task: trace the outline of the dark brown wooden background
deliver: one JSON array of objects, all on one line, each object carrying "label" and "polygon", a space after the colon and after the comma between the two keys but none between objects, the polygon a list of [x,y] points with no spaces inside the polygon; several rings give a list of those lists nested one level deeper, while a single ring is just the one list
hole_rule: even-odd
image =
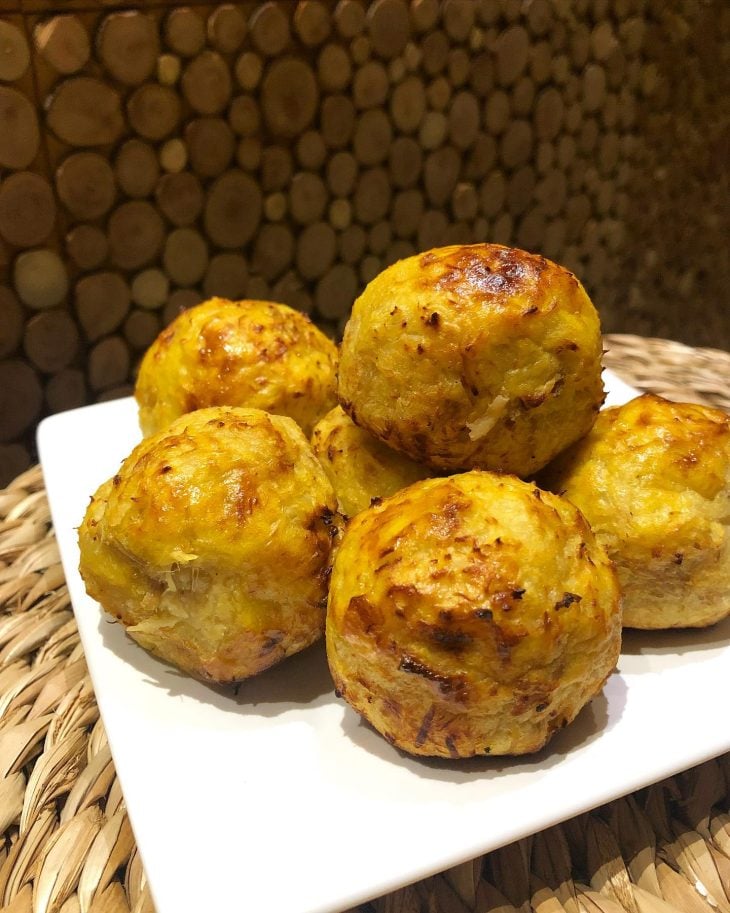
[{"label": "dark brown wooden background", "polygon": [[180,5],[169,2],[126,4],[77,0],[3,0],[0,21],[0,485],[31,461],[33,430],[40,415],[128,392],[140,354],[178,310],[212,294],[278,299],[305,310],[336,336],[362,286],[390,261],[443,243],[494,240],[541,252],[575,270],[595,299],[606,330],[672,337],[688,342],[730,348],[730,175],[730,5],[724,0],[355,0]]}]

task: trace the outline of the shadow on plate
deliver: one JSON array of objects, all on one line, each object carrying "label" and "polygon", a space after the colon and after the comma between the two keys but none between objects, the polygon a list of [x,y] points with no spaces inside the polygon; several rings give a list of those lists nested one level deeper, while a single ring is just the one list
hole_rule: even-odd
[{"label": "shadow on plate", "polygon": [[173,697],[183,696],[201,703],[209,704],[228,712],[253,711],[257,716],[272,717],[297,708],[319,706],[334,699],[334,688],[327,664],[323,640],[254,677],[233,685],[220,685],[199,681],[146,651],[129,636],[121,625],[100,613],[99,628],[105,647],[130,664],[151,684]]},{"label": "shadow on plate", "polygon": [[622,714],[626,703],[627,687],[622,677],[614,672],[605,690],[584,707],[573,722],[555,735],[544,748],[533,754],[521,756],[479,757],[457,760],[436,758],[414,757],[392,746],[368,723],[350,709],[344,714],[341,724],[345,736],[366,751],[384,761],[401,767],[405,766],[422,778],[459,783],[472,782],[475,776],[486,775],[492,776],[520,771],[546,770],[558,763],[571,752],[585,747],[614,726]]},{"label": "shadow on plate", "polygon": [[[692,663],[705,660],[709,655],[730,645],[730,617],[708,628],[688,628],[651,631],[631,629],[624,629],[621,653],[623,657],[666,657],[670,665],[677,665],[676,657],[681,657],[682,663]],[[656,672],[656,664],[641,666],[632,662],[631,672],[641,671]]]}]

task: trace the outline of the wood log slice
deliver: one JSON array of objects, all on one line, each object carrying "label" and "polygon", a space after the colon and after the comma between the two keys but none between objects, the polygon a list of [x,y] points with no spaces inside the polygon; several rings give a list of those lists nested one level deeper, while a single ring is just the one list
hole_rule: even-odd
[{"label": "wood log slice", "polygon": [[535,171],[531,165],[527,164],[514,171],[508,182],[507,189],[507,206],[511,214],[515,216],[521,215],[531,205],[537,181]]},{"label": "wood log slice", "polygon": [[36,25],[33,32],[34,46],[44,60],[59,74],[68,75],[78,72],[87,64],[90,54],[90,43],[87,30],[77,16],[70,14],[55,16]]},{"label": "wood log slice", "polygon": [[256,49],[266,56],[273,57],[279,56],[289,43],[290,39],[289,21],[284,9],[274,2],[265,2],[257,6],[249,22],[250,37]]},{"label": "wood log slice", "polygon": [[177,129],[181,115],[181,103],[179,95],[170,87],[147,82],[135,90],[127,102],[127,112],[131,126],[143,138],[155,141],[163,140]]},{"label": "wood log slice", "polygon": [[277,222],[283,220],[286,215],[288,206],[287,198],[283,192],[277,191],[264,198],[263,207],[263,211],[265,219],[271,222]]},{"label": "wood log slice", "polygon": [[26,323],[23,343],[26,356],[36,369],[47,374],[54,373],[68,366],[76,356],[79,346],[79,334],[76,324],[66,310],[59,308],[54,308],[35,315]]},{"label": "wood log slice", "polygon": [[180,58],[177,55],[166,53],[161,55],[157,58],[156,67],[156,71],[157,81],[164,86],[172,86],[176,84],[180,76],[182,66]]},{"label": "wood log slice", "polygon": [[199,14],[193,9],[186,7],[179,7],[168,14],[164,24],[164,37],[167,45],[175,53],[183,57],[193,57],[201,51],[205,45],[206,35],[205,23]]},{"label": "wood log slice", "polygon": [[17,297],[9,287],[0,285],[0,359],[13,353],[17,348],[22,337],[24,320],[24,311]]},{"label": "wood log slice", "polygon": [[76,368],[66,368],[53,375],[48,381],[45,390],[45,398],[50,412],[55,413],[79,407],[87,403],[87,394],[85,380],[83,372]]},{"label": "wood log slice", "polygon": [[328,196],[326,185],[318,175],[312,172],[298,172],[292,180],[290,190],[289,207],[293,219],[300,224],[307,224],[321,220],[327,204]]},{"label": "wood log slice", "polygon": [[0,184],[0,233],[12,246],[24,248],[41,244],[47,239],[53,228],[56,214],[55,202],[52,190],[46,179],[32,172],[17,172],[6,177]]},{"label": "wood log slice", "polygon": [[386,220],[382,220],[373,225],[368,232],[368,248],[372,254],[381,255],[385,252],[392,239],[392,231],[390,223]]},{"label": "wood log slice", "polygon": [[395,234],[400,238],[412,238],[416,233],[425,208],[424,198],[420,190],[414,189],[399,191],[394,197],[391,216]]},{"label": "wood log slice", "polygon": [[325,318],[334,319],[348,315],[358,291],[359,283],[355,270],[347,264],[340,263],[335,265],[320,278],[317,284],[315,292],[315,305],[319,313]]},{"label": "wood log slice", "polygon": [[301,279],[294,270],[290,270],[274,283],[272,290],[272,300],[285,304],[304,313],[311,313],[313,306],[313,300],[302,283]]},{"label": "wood log slice", "polygon": [[155,194],[156,203],[160,210],[173,225],[184,226],[192,224],[202,212],[204,203],[204,194],[202,186],[198,178],[190,172],[185,171],[175,174],[167,174],[162,176],[158,183]]},{"label": "wood log slice", "polygon": [[81,152],[72,154],[63,160],[56,172],[56,189],[61,201],[69,212],[78,219],[89,220],[97,219],[107,213],[116,198],[116,190],[114,173],[107,159],[99,154],[91,152]]},{"label": "wood log slice", "polygon": [[317,77],[320,87],[327,92],[337,92],[346,89],[350,83],[352,75],[352,68],[350,59],[345,49],[339,44],[329,43],[321,50],[317,62]]},{"label": "wood log slice", "polygon": [[483,215],[489,219],[494,218],[503,209],[506,197],[507,185],[504,175],[500,172],[496,171],[491,173],[481,186],[479,193],[480,209]]},{"label": "wood log slice", "polygon": [[261,116],[257,101],[249,95],[239,95],[232,100],[228,112],[228,123],[238,136],[255,136],[260,132]]},{"label": "wood log slice", "polygon": [[362,258],[366,249],[367,237],[365,230],[359,224],[352,224],[341,232],[338,239],[338,256],[343,262],[351,264],[357,264]]},{"label": "wood log slice", "polygon": [[15,359],[0,361],[0,441],[6,442],[17,438],[37,420],[41,409],[43,398],[42,386],[35,370],[28,363]]},{"label": "wood log slice", "polygon": [[331,226],[337,231],[344,231],[352,223],[352,206],[349,199],[340,197],[333,200],[330,204],[328,210],[328,220]]},{"label": "wood log slice", "polygon": [[205,206],[204,215],[204,223],[207,235],[218,246],[224,248],[239,248],[246,244],[254,234],[259,224],[262,206],[262,198],[261,191],[256,181],[242,171],[232,169],[216,179],[210,190]]},{"label": "wood log slice", "polygon": [[124,121],[119,93],[109,85],[96,78],[84,76],[73,76],[60,83],[47,103],[46,124],[60,140],[70,145],[83,147],[108,145],[117,141],[124,130]]},{"label": "wood log slice", "polygon": [[476,5],[472,0],[445,0],[442,14],[445,31],[454,42],[463,42],[467,40],[475,22]]},{"label": "wood log slice", "polygon": [[392,128],[390,120],[382,109],[376,108],[363,112],[357,121],[353,141],[353,147],[356,158],[360,164],[368,166],[378,164],[387,158],[392,139]]},{"label": "wood log slice", "polygon": [[85,271],[97,268],[103,264],[107,257],[109,248],[106,234],[96,225],[80,224],[71,229],[67,234],[65,240],[65,249],[67,254],[80,270]]},{"label": "wood log slice", "polygon": [[263,64],[260,56],[250,51],[245,51],[238,58],[235,64],[234,71],[235,76],[240,86],[247,91],[252,91],[259,85],[263,70]]},{"label": "wood log slice", "polygon": [[496,73],[497,81],[503,86],[511,86],[524,71],[527,65],[529,52],[530,42],[528,33],[521,25],[516,25],[502,32],[496,44]]},{"label": "wood log slice", "polygon": [[131,295],[134,303],[147,310],[158,310],[162,308],[168,299],[170,287],[169,277],[161,270],[153,267],[144,270],[136,274],[131,284]]},{"label": "wood log slice", "polygon": [[114,78],[125,85],[137,85],[145,81],[154,72],[160,47],[157,25],[151,17],[140,11],[123,11],[107,15],[102,22],[96,40],[98,56],[106,69]]},{"label": "wood log slice", "polygon": [[262,85],[261,101],[265,122],[274,136],[291,137],[298,135],[310,125],[316,113],[318,101],[318,90],[315,77],[310,66],[302,60],[292,57],[285,57],[274,62],[266,73]]},{"label": "wood log slice", "polygon": [[327,96],[323,101],[320,112],[321,130],[324,141],[330,149],[341,149],[349,144],[355,127],[355,111],[354,106],[350,98],[343,94]]},{"label": "wood log slice", "polygon": [[438,207],[444,206],[451,196],[458,178],[461,165],[461,159],[457,150],[450,146],[446,146],[431,153],[426,157],[424,168],[424,186],[428,200],[433,206]]},{"label": "wood log slice", "polygon": [[68,292],[68,274],[66,266],[57,252],[48,248],[40,248],[21,253],[15,260],[13,273],[15,290],[24,304],[35,310],[44,310],[60,305]]},{"label": "wood log slice", "polygon": [[461,91],[454,96],[448,115],[448,131],[451,144],[459,150],[465,150],[473,145],[479,132],[480,118],[479,104],[476,97],[469,92]]},{"label": "wood log slice", "polygon": [[229,103],[232,90],[232,82],[230,70],[222,56],[213,50],[205,50],[198,55],[186,66],[181,79],[181,85],[184,96],[193,110],[202,115],[215,115],[221,113]]},{"label": "wood log slice", "polygon": [[456,88],[462,87],[466,82],[469,76],[471,59],[469,53],[464,47],[456,47],[450,49],[447,60],[447,69],[448,77],[452,85]]},{"label": "wood log slice", "polygon": [[497,158],[497,143],[491,135],[480,132],[466,157],[464,168],[464,176],[471,181],[477,181],[483,178],[493,167]]},{"label": "wood log slice", "polygon": [[412,0],[410,7],[411,24],[415,32],[420,34],[431,31],[437,25],[440,15],[440,11],[441,3],[437,0]]},{"label": "wood log slice", "polygon": [[417,141],[410,137],[397,137],[393,142],[389,151],[389,173],[393,186],[400,189],[405,189],[416,185],[420,179],[423,162],[423,153],[421,147]]},{"label": "wood log slice", "polygon": [[156,258],[161,248],[164,235],[164,223],[157,209],[148,202],[135,200],[124,203],[115,209],[109,219],[108,230],[111,261],[123,269],[137,269],[147,264]]},{"label": "wood log slice", "polygon": [[433,150],[441,146],[446,138],[448,127],[448,121],[446,116],[443,112],[431,111],[427,111],[421,123],[418,136],[420,145],[426,150]]},{"label": "wood log slice", "polygon": [[323,165],[327,156],[327,151],[325,143],[320,133],[313,130],[308,130],[299,137],[296,149],[297,157],[300,164],[303,168],[311,170],[319,170]]},{"label": "wood log slice", "polygon": [[160,166],[165,172],[173,174],[181,172],[186,167],[188,160],[188,151],[184,142],[180,139],[176,137],[165,141],[160,148],[159,153],[159,162]]},{"label": "wood log slice", "polygon": [[437,75],[443,71],[447,64],[450,47],[450,43],[448,38],[444,32],[440,30],[435,30],[422,38],[422,68],[426,74],[432,77]]},{"label": "wood log slice", "polygon": [[220,6],[212,12],[207,21],[207,34],[209,43],[220,52],[228,55],[236,53],[243,44],[247,34],[247,24],[243,12],[239,6],[229,3]]},{"label": "wood log slice", "polygon": [[257,137],[242,137],[239,141],[236,150],[236,162],[244,171],[254,172],[259,168],[263,152],[263,146],[261,140]]},{"label": "wood log slice", "polygon": [[19,80],[27,71],[30,61],[30,51],[23,31],[11,22],[6,20],[0,20],[0,80],[7,82],[13,82]]},{"label": "wood log slice", "polygon": [[418,130],[426,111],[426,93],[422,80],[415,76],[409,76],[397,85],[392,93],[390,101],[390,111],[393,122],[399,134],[412,134]]},{"label": "wood log slice", "polygon": [[389,209],[391,197],[391,187],[387,171],[383,168],[376,167],[362,171],[357,180],[353,202],[356,221],[364,225],[371,225],[385,217]]},{"label": "wood log slice", "polygon": [[368,6],[366,15],[368,31],[372,46],[376,54],[387,59],[395,57],[402,53],[410,37],[410,20],[406,3],[402,0],[376,0]]},{"label": "wood log slice", "polygon": [[36,113],[30,101],[18,90],[0,85],[0,167],[16,170],[27,168],[34,160],[38,152],[40,137]]},{"label": "wood log slice", "polygon": [[235,153],[235,137],[228,123],[221,118],[207,117],[190,120],[185,129],[185,140],[191,168],[202,178],[216,177],[229,167]]},{"label": "wood log slice", "polygon": [[318,0],[301,0],[297,4],[294,14],[294,29],[301,43],[309,48],[317,47],[326,41],[330,34],[332,26],[329,10],[326,5]]},{"label": "wood log slice", "polygon": [[455,219],[459,221],[473,220],[477,215],[479,204],[478,194],[474,185],[468,182],[458,182],[454,189],[451,198],[451,210]]},{"label": "wood log slice", "polygon": [[210,261],[203,283],[203,291],[206,297],[219,296],[235,300],[239,299],[244,295],[249,276],[247,261],[240,254],[232,253],[221,253],[215,255]]},{"label": "wood log slice", "polygon": [[257,234],[253,250],[251,265],[253,270],[269,282],[273,281],[289,268],[293,260],[294,254],[294,237],[289,227],[285,225],[268,224],[263,226]]},{"label": "wood log slice", "polygon": [[436,210],[432,209],[425,212],[419,225],[417,239],[417,247],[419,251],[427,250],[441,245],[445,233],[448,226],[448,221],[445,213],[441,210]]},{"label": "wood log slice", "polygon": [[323,222],[317,222],[306,227],[298,237],[296,247],[296,267],[301,276],[308,280],[314,280],[325,274],[332,264],[336,253],[336,235],[331,226]]},{"label": "wood log slice", "polygon": [[516,119],[511,121],[499,144],[499,152],[502,163],[509,169],[514,169],[524,164],[530,157],[532,151],[533,137],[531,125],[525,120]]},{"label": "wood log slice", "polygon": [[118,185],[125,194],[136,199],[146,198],[152,194],[159,178],[160,170],[157,154],[152,146],[147,143],[137,139],[130,139],[122,145],[115,157],[114,169]]},{"label": "wood log slice", "polygon": [[121,384],[128,379],[130,368],[130,354],[126,343],[121,337],[113,336],[100,341],[91,349],[88,359],[88,378],[91,389],[96,392],[111,388]]},{"label": "wood log slice", "polygon": [[121,274],[111,271],[103,271],[85,276],[77,281],[74,291],[74,307],[82,328],[87,339],[92,342],[114,331],[121,325],[129,310],[131,302],[131,294],[129,286]]},{"label": "wood log slice", "polygon": [[261,189],[267,193],[287,187],[293,171],[293,161],[291,153],[288,149],[282,146],[266,146],[262,152],[260,170]]},{"label": "wood log slice", "polygon": [[486,103],[484,114],[485,124],[489,132],[493,135],[500,135],[506,130],[510,120],[511,112],[510,99],[506,92],[499,90],[494,90],[489,96]]},{"label": "wood log slice", "polygon": [[338,0],[334,12],[334,20],[337,31],[342,38],[349,39],[353,38],[362,32],[365,26],[365,10],[362,4],[357,0]]},{"label": "wood log slice", "polygon": [[170,279],[178,286],[185,287],[197,284],[204,277],[208,264],[208,246],[206,241],[199,232],[191,228],[178,228],[171,232],[166,239],[163,254],[163,266]]},{"label": "wood log slice", "polygon": [[354,156],[348,151],[336,152],[328,161],[326,168],[326,176],[327,186],[335,197],[347,197],[353,190],[358,172],[358,163]]},{"label": "wood log slice", "polygon": [[139,351],[145,351],[154,341],[162,328],[159,315],[155,311],[135,309],[126,318],[123,329],[124,337],[132,348]]},{"label": "wood log slice", "polygon": [[389,81],[388,72],[381,62],[374,60],[369,60],[356,70],[353,78],[352,91],[352,97],[356,107],[360,109],[367,109],[383,105],[387,97],[389,89]]}]

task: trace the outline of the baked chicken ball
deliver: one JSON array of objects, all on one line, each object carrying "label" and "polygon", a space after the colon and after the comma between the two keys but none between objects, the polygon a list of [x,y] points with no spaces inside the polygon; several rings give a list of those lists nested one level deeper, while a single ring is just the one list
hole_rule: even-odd
[{"label": "baked chicken ball", "polygon": [[338,692],[391,743],[412,754],[458,758],[479,755],[522,754],[539,750],[555,730],[569,723],[590,698],[599,692],[619,657],[621,618],[619,588],[611,565],[581,514],[568,502],[513,477],[474,471],[458,476],[420,481],[358,515],[348,525],[334,562],[329,595],[326,636],[328,661]]},{"label": "baked chicken ball", "polygon": [[368,507],[373,499],[389,496],[415,481],[428,477],[433,474],[430,469],[389,448],[366,431],[356,426],[339,405],[325,415],[315,426],[311,442],[314,451],[333,485],[342,512],[350,518]]},{"label": "baked chicken ball", "polygon": [[202,679],[220,682],[240,681],[307,647],[323,634],[331,553],[339,522],[334,491],[296,422],[255,409],[212,407],[178,418],[167,430],[144,440],[124,462],[118,474],[101,486],[90,503],[79,532],[80,568],[88,593],[125,626],[131,637],[153,654]]},{"label": "baked chicken ball", "polygon": [[293,418],[309,436],[316,420],[336,404],[337,349],[333,342],[314,326],[307,316],[282,304],[252,300],[236,301],[214,298],[181,313],[161,334],[146,353],[140,367],[135,390],[143,434],[147,435],[163,429],[178,416],[204,407],[221,405],[254,407]]},{"label": "baked chicken ball", "polygon": [[621,407],[604,409],[589,435],[557,459],[542,475],[542,484],[564,494],[585,513],[597,537],[615,563],[624,595],[624,626],[647,629],[709,626],[730,614],[730,417],[720,410],[688,403],[673,403],[653,395],[644,395]]},{"label": "baked chicken ball", "polygon": [[356,302],[344,334],[340,357],[339,400],[355,422],[395,449],[441,470],[484,468],[528,476],[589,430],[604,398],[600,366],[602,347],[598,315],[579,281],[569,271],[542,257],[493,243],[443,247],[396,262],[372,280]]}]

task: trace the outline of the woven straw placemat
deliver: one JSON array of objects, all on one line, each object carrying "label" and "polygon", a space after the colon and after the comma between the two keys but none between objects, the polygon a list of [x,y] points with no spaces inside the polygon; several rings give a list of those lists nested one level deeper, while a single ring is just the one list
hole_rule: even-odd
[{"label": "woven straw placemat", "polygon": [[[0,848],[0,909],[8,911],[119,913],[154,911],[87,672],[58,556],[40,470],[37,466],[0,491]],[[701,913],[730,913],[730,753],[598,809],[358,908],[364,913]],[[708,402],[730,411],[730,353],[692,349],[678,343],[617,335],[606,337],[606,363],[632,385],[680,399]],[[191,833],[188,866],[195,866],[195,833]],[[720,709],[717,725],[728,725],[727,713]],[[706,699],[724,703],[722,693]]]}]

